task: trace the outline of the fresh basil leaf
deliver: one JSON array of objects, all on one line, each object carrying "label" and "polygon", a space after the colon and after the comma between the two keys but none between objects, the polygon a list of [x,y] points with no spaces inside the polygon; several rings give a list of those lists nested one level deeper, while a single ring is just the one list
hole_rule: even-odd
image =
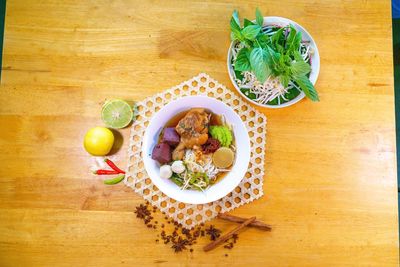
[{"label": "fresh basil leaf", "polygon": [[258,47],[253,49],[250,54],[250,63],[253,71],[257,78],[260,82],[264,83],[267,78],[270,74],[271,72],[266,61],[266,54],[264,49]]},{"label": "fresh basil leaf", "polygon": [[244,27],[246,27],[250,25],[256,25],[256,24],[249,20],[245,18],[244,21]]},{"label": "fresh basil leaf", "polygon": [[236,21],[233,15],[230,21],[230,25],[231,31],[232,32],[234,36],[234,40],[237,40],[242,41],[244,39],[241,33],[241,29],[239,25]]},{"label": "fresh basil leaf", "polygon": [[259,9],[258,7],[256,10],[256,21],[258,25],[262,27],[263,25],[264,18],[263,17],[260,10]]},{"label": "fresh basil leaf", "polygon": [[260,46],[264,48],[268,45],[270,44],[270,40],[268,36],[264,34],[259,34],[256,38],[256,39],[260,45]]},{"label": "fresh basil leaf", "polygon": [[307,63],[302,60],[303,61],[297,61],[291,64],[290,68],[289,66],[292,76],[295,77],[304,76],[308,74],[311,70],[311,66]]},{"label": "fresh basil leaf", "polygon": [[294,81],[296,82],[308,98],[313,101],[319,101],[319,97],[317,92],[313,85],[306,76],[298,76],[300,77],[295,77]]},{"label": "fresh basil leaf", "polygon": [[240,26],[240,21],[239,17],[238,12],[237,10],[234,10],[232,16],[234,19],[236,23],[239,27],[240,30],[241,24]]},{"label": "fresh basil leaf", "polygon": [[250,71],[251,69],[251,67],[249,59],[249,50],[246,48],[242,48],[239,52],[237,56],[234,68],[237,71]]},{"label": "fresh basil leaf", "polygon": [[275,66],[279,64],[279,60],[281,56],[281,54],[274,51],[271,47],[267,46],[266,53],[267,57],[267,61],[270,65]]},{"label": "fresh basil leaf", "polygon": [[271,36],[271,41],[273,45],[279,44],[283,45],[285,40],[284,32],[285,28],[286,27],[282,27]]},{"label": "fresh basil leaf", "polygon": [[254,40],[258,34],[261,30],[261,27],[258,25],[250,25],[242,29],[241,33],[245,39]]}]

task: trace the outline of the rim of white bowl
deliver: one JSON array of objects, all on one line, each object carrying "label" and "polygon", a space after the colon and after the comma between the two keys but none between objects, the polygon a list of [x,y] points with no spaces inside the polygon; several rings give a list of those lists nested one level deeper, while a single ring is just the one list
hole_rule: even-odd
[{"label": "rim of white bowl", "polygon": [[[306,29],[296,22],[292,20],[283,17],[275,16],[265,16],[263,23],[263,27],[268,25],[281,23],[277,25],[284,24],[284,25],[293,24],[297,30],[301,30],[305,39],[310,39],[310,46],[312,46],[314,50],[314,54],[312,58],[312,62],[315,63],[311,65],[311,69],[310,80],[314,86],[319,76],[320,68],[320,58],[318,49],[316,44],[310,33]],[[239,93],[242,96],[248,101],[256,105],[261,107],[274,108],[274,109],[287,107],[295,104],[304,98],[305,96],[304,92],[302,92],[295,98],[289,101],[282,104],[276,105],[272,105],[259,103],[249,98],[241,91],[234,78],[234,71],[232,66],[230,62],[232,55],[232,49],[235,42],[232,41],[229,48],[227,58],[227,66],[230,79],[235,88]]]},{"label": "rim of white bowl", "polygon": [[[142,152],[145,169],[149,177],[159,190],[169,197],[178,201],[189,204],[206,204],[220,199],[224,197],[234,190],[239,185],[248,169],[248,165],[250,161],[250,139],[248,135],[248,130],[238,114],[230,107],[223,102],[214,98],[199,95],[197,96],[185,96],[172,101],[160,109],[151,119],[149,124],[146,129],[144,136],[141,150]],[[196,99],[199,104],[191,107],[179,107],[176,112],[180,112],[195,107],[207,107],[202,104],[202,100],[207,101],[218,102],[225,110],[229,110],[235,118],[234,133],[236,139],[237,137],[235,131],[238,127],[242,128],[244,139],[239,142],[244,145],[239,152],[239,146],[237,146],[238,151],[235,158],[235,162],[230,172],[220,181],[205,191],[212,194],[206,195],[201,192],[193,191],[191,198],[187,197],[191,194],[191,190],[185,190],[181,192],[190,192],[188,193],[177,194],[175,193],[181,189],[176,185],[174,183],[172,188],[164,184],[162,180],[151,165],[154,161],[149,154],[155,144],[149,135],[148,131],[155,127],[156,121],[158,118],[157,114],[160,114],[164,111],[168,112],[171,107],[182,101],[187,101],[190,99]],[[193,198],[193,193],[202,195],[202,197]],[[238,163],[238,159],[240,156],[240,163]],[[231,120],[227,122],[233,123]],[[159,133],[160,129],[158,131],[154,131]],[[168,181],[172,184],[174,182]],[[225,181],[228,177],[229,180]],[[218,192],[215,188],[219,189]]]}]

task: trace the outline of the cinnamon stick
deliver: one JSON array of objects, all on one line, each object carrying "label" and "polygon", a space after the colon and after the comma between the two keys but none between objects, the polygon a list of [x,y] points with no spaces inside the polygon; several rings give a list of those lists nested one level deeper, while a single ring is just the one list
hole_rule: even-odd
[{"label": "cinnamon stick", "polygon": [[205,246],[203,249],[206,252],[211,250],[215,248],[230,238],[239,231],[243,228],[245,227],[256,220],[256,217],[251,217],[243,222],[243,223],[239,225],[235,228],[226,234],[219,237],[219,238]]},{"label": "cinnamon stick", "polygon": [[[242,223],[247,220],[244,218],[232,215],[225,213],[220,213],[219,215],[218,213],[218,218],[228,221],[238,223]],[[250,227],[254,227],[265,231],[271,231],[272,229],[273,228],[269,225],[261,221],[257,220],[256,220],[249,224]]]}]

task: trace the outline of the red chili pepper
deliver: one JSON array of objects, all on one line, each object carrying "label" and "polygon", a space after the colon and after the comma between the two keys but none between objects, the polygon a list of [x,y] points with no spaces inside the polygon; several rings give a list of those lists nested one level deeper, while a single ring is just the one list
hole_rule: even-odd
[{"label": "red chili pepper", "polygon": [[106,162],[108,166],[109,166],[115,171],[119,173],[125,174],[125,171],[122,170],[115,165],[115,163],[114,163],[110,160],[108,159],[103,160]]},{"label": "red chili pepper", "polygon": [[101,175],[111,175],[118,174],[120,173],[114,170],[109,170],[99,169],[101,170],[97,170],[93,172],[94,174]]}]

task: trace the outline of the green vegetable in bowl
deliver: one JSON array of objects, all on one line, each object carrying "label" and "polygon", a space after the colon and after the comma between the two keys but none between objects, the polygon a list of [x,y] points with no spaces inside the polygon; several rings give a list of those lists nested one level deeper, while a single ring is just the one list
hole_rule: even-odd
[{"label": "green vegetable in bowl", "polygon": [[266,23],[258,8],[256,11],[256,21],[252,21],[245,19],[242,25],[239,19],[238,12],[235,10],[230,21],[231,37],[234,44],[232,50],[232,55],[231,63],[234,70],[235,80],[241,91],[250,99],[258,103],[265,104],[282,104],[295,98],[302,92],[313,101],[319,101],[319,97],[317,92],[309,78],[311,70],[311,57],[313,53],[313,49],[308,41],[302,39],[302,33],[291,24],[280,26]]},{"label": "green vegetable in bowl", "polygon": [[225,147],[229,147],[231,145],[233,138],[231,130],[226,126],[210,126],[209,128],[209,132],[213,138],[217,139],[221,144],[221,146]]}]

